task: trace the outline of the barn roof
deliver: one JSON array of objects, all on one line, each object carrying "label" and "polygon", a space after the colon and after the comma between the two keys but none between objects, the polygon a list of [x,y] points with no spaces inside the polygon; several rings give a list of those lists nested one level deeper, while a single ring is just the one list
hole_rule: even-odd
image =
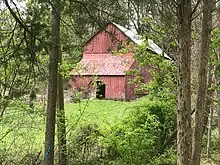
[{"label": "barn roof", "polygon": [[[135,60],[131,58],[128,58],[124,56],[123,56],[110,55],[105,58],[99,59],[95,59],[83,58],[79,63],[78,67],[71,71],[71,75],[113,75],[117,76],[121,75],[125,75],[126,73],[131,67]],[[98,56],[102,56],[102,54],[97,54]]]},{"label": "barn roof", "polygon": [[[142,37],[139,35],[137,33],[135,29],[131,30],[127,29],[124,27],[115,23],[112,23],[119,29],[127,36],[135,43],[139,45],[143,43]],[[148,47],[149,49],[157,54],[162,55],[164,55],[164,57],[170,60],[172,59],[164,52],[163,51],[157,44],[156,45],[152,39],[148,39]]]}]

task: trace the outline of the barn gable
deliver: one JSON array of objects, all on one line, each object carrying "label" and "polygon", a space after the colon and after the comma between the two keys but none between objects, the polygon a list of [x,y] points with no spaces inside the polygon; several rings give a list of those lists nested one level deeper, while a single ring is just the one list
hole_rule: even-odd
[{"label": "barn gable", "polygon": [[109,53],[114,50],[117,50],[119,45],[121,45],[122,42],[127,41],[132,41],[128,36],[119,29],[116,25],[112,23],[108,23],[103,30],[101,30],[94,34],[84,45],[84,54],[100,54]]},{"label": "barn gable", "polygon": [[[118,49],[118,45],[119,47],[123,41],[124,42],[130,41],[134,43],[139,45],[143,43],[143,41],[140,35],[138,35],[135,29],[131,30],[127,29],[122,26],[115,23],[109,23],[103,28],[105,29],[100,30],[97,32],[89,39],[84,43],[84,51],[83,53],[85,57],[88,54],[101,54],[110,53],[110,52]],[[147,39],[148,45],[148,49],[159,55],[163,55],[166,59],[171,60],[172,60],[158,45],[154,43],[155,42],[151,39]]]}]

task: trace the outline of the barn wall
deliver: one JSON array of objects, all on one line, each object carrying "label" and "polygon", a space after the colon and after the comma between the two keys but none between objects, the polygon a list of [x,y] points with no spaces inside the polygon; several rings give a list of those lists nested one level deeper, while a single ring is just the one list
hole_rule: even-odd
[{"label": "barn wall", "polygon": [[84,45],[84,54],[95,54],[108,53],[112,50],[117,50],[118,45],[121,41],[125,41],[128,40],[128,37],[122,32],[112,24],[108,24],[108,25],[105,30],[100,31],[99,33],[94,36],[91,40]]},{"label": "barn wall", "polygon": [[[131,83],[135,78],[135,77],[136,76],[127,74],[126,77],[126,83],[125,87],[126,91],[126,100],[130,100],[135,99],[135,98],[137,94],[137,92],[134,91],[137,89],[139,89],[139,86],[136,82],[135,84]],[[151,82],[153,78],[149,71],[150,70],[150,66],[144,66],[146,67],[140,66],[135,62],[130,69],[133,70],[138,70],[142,77],[143,77],[143,82],[141,83],[145,83],[147,84]],[[147,94],[147,91],[140,91],[142,92],[138,92],[139,95],[142,95]]]},{"label": "barn wall", "polygon": [[[125,76],[99,76],[99,79],[95,78],[96,81],[101,81],[106,85],[106,89],[105,98],[108,99],[121,100],[125,100]],[[72,78],[69,83],[70,85],[71,90],[73,90],[75,88],[79,89],[81,88],[85,89],[89,87],[89,83],[93,80],[92,76],[85,76],[81,77],[77,76],[79,77],[72,77]]]},{"label": "barn wall", "polygon": [[126,93],[125,91],[126,100],[131,100],[135,99],[135,94],[134,89],[135,89],[134,85],[129,82],[135,77],[131,75],[126,75],[126,86],[125,84]]}]

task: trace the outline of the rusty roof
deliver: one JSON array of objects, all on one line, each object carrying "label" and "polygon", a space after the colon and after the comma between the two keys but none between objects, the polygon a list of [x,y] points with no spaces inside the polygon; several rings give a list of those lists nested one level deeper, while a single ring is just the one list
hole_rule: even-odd
[{"label": "rusty roof", "polygon": [[[126,75],[126,71],[128,71],[131,67],[135,60],[131,58],[127,58],[129,57],[127,56],[109,55],[104,58],[95,58],[97,59],[91,58],[83,58],[79,63],[77,67],[72,70],[70,74],[73,75],[115,75],[119,76],[122,75]],[[102,54],[96,54],[96,56],[104,57],[103,56]]]}]

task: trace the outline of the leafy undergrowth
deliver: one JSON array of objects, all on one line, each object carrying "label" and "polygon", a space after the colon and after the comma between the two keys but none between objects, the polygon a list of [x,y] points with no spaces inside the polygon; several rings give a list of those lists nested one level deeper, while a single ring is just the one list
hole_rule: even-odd
[{"label": "leafy undergrowth", "polygon": [[[68,145],[69,151],[69,160],[75,165],[82,165],[80,164],[89,165],[125,165],[129,164],[138,165],[175,165],[175,147],[173,147],[175,143],[175,137],[170,139],[175,128],[175,114],[173,105],[168,102],[164,102],[156,100],[142,99],[124,106],[126,110],[122,116],[117,121],[109,119],[112,123],[106,124],[106,120],[102,120],[104,115],[100,114],[101,121],[105,121],[100,125],[91,121],[87,123],[80,123],[80,127],[74,132],[72,130],[68,137],[69,141]],[[114,114],[114,111],[110,112],[107,108],[104,117],[107,117],[109,113]],[[92,112],[96,112],[94,109]]]}]

